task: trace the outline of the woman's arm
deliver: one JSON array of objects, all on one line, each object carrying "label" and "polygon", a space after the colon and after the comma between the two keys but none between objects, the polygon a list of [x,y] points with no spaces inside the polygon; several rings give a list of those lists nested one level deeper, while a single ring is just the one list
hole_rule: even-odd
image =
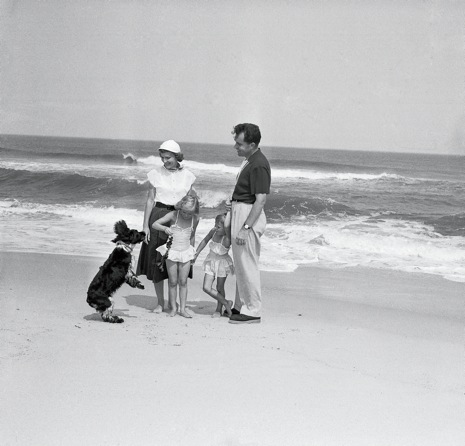
[{"label": "woman's arm", "polygon": [[174,221],[175,213],[175,211],[173,211],[168,213],[153,223],[152,228],[161,232],[163,232],[169,235],[172,235],[172,232],[169,226],[163,226]]},{"label": "woman's arm", "polygon": [[155,200],[156,189],[154,187],[150,187],[149,191],[147,193],[147,198],[145,207],[144,211],[143,230],[146,234],[146,237],[145,242],[148,243],[150,239],[150,235],[149,220],[151,212],[152,211]]}]

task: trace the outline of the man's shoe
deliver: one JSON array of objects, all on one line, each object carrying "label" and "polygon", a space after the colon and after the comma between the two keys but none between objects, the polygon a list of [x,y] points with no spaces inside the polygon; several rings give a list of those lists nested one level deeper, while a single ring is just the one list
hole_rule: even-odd
[{"label": "man's shoe", "polygon": [[234,308],[231,309],[232,315],[239,315],[240,313],[240,311]]},{"label": "man's shoe", "polygon": [[241,314],[233,314],[230,318],[229,323],[236,324],[243,324],[258,323],[262,322],[260,317],[254,317]]}]

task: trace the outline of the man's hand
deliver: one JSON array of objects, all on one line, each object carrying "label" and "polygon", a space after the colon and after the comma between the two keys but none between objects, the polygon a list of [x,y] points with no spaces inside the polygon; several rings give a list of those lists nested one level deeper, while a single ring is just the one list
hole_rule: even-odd
[{"label": "man's hand", "polygon": [[227,199],[225,202],[225,204],[226,212],[230,212],[231,210],[232,205],[231,200],[232,199]]},{"label": "man's hand", "polygon": [[244,228],[241,228],[238,233],[235,240],[237,245],[246,245],[246,241],[248,237],[248,230]]}]

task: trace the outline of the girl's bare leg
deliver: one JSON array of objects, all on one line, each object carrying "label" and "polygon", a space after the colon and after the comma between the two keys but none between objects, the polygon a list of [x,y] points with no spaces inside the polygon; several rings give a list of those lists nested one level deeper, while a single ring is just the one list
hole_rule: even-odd
[{"label": "girl's bare leg", "polygon": [[[210,297],[213,289],[213,283],[215,279],[214,275],[206,274],[204,275],[203,289],[204,293],[205,291]],[[215,311],[212,315],[213,319],[221,316],[222,304],[219,302],[217,302],[217,306]]]},{"label": "girl's bare leg", "polygon": [[219,302],[217,302],[217,306],[214,313],[212,315],[213,319],[214,318],[222,317],[221,316],[223,305]]},{"label": "girl's bare leg", "polygon": [[192,313],[186,311],[187,293],[187,281],[191,263],[190,261],[185,263],[178,263],[178,280],[180,300],[180,309],[179,314],[187,318],[192,318]]},{"label": "girl's bare leg", "polygon": [[[205,274],[203,286],[203,291],[218,301],[217,308],[215,314],[217,311],[221,316],[221,307],[224,306],[229,317],[232,313],[231,312],[231,301],[226,301],[224,291],[224,286],[226,278],[222,277],[217,278],[217,288],[216,290],[212,287],[214,276]],[[215,317],[216,315],[212,315]]]},{"label": "girl's bare leg", "polygon": [[229,300],[226,300],[225,286],[225,282],[227,277],[218,277],[217,280],[217,290],[220,295],[224,298],[225,303],[223,303],[224,309],[227,316],[230,317],[232,314],[233,301]]},{"label": "girl's bare leg", "polygon": [[168,282],[169,304],[169,310],[167,314],[172,317],[176,315],[176,302],[177,296],[178,274],[178,263],[167,259],[166,263],[168,274]]}]

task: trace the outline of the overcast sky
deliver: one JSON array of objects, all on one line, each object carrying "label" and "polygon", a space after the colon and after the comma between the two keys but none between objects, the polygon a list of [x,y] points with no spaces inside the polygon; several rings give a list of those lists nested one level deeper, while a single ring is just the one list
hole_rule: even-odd
[{"label": "overcast sky", "polygon": [[461,0],[321,0],[205,1],[191,0],[145,1],[73,0],[0,0],[0,33],[2,44],[0,60],[0,133],[157,140],[172,139],[191,142],[230,143],[232,125],[241,122],[255,122],[263,129],[262,145],[465,154],[465,3]]}]

